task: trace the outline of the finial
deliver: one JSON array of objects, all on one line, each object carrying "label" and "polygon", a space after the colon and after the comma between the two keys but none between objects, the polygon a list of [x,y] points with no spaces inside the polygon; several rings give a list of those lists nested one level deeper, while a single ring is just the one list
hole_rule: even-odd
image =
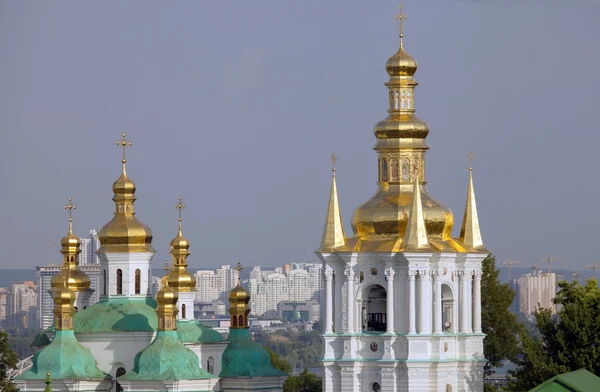
[{"label": "finial", "polygon": [[167,261],[165,261],[165,265],[164,265],[163,269],[165,272],[166,274],[169,270],[170,272],[170,269],[169,262]]},{"label": "finial", "polygon": [[184,205],[183,202],[181,195],[178,199],[178,203],[175,206],[175,207],[178,211],[179,217],[179,222],[183,221],[182,220],[182,211],[185,207],[185,203]]},{"label": "finial", "polygon": [[403,21],[408,18],[406,14],[403,14],[402,8],[403,8],[402,2],[400,2],[399,9],[399,13],[395,15],[394,14],[394,18],[399,20],[399,29],[400,35],[399,35],[401,43],[402,46],[403,30]]},{"label": "finial", "polygon": [[335,166],[337,162],[337,157],[335,153],[332,153],[331,155],[332,171],[333,172],[335,173],[336,169]]},{"label": "finial", "polygon": [[238,259],[237,265],[235,269],[237,271],[238,275],[238,284],[241,284],[241,272],[243,269],[239,260]]},{"label": "finial", "polygon": [[51,383],[52,382],[49,369],[48,367],[46,374],[46,378],[45,376],[44,382],[46,385],[44,392],[52,392]]},{"label": "finial", "polygon": [[72,212],[75,208],[76,210],[76,206],[72,204],[72,199],[70,196],[68,199],[68,204],[64,206],[64,209],[69,211],[69,234],[72,234]]},{"label": "finial", "polygon": [[128,140],[127,141],[126,135],[127,134],[123,133],[121,138],[116,144],[122,148],[122,164],[124,165],[126,162],[126,148],[131,147],[132,143]]},{"label": "finial", "polygon": [[469,170],[472,171],[472,165],[474,158],[474,154],[473,152],[469,152],[468,154],[469,166]]}]

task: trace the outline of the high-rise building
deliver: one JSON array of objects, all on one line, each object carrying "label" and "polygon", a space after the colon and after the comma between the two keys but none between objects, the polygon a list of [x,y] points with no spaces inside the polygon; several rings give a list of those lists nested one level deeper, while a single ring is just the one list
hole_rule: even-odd
[{"label": "high-rise building", "polygon": [[[36,276],[38,291],[38,313],[39,325],[41,329],[45,329],[54,324],[54,316],[53,312],[54,304],[51,292],[51,279],[61,271],[62,265],[58,264],[48,264],[50,265],[36,267]],[[99,293],[98,291],[100,275],[100,266],[87,264],[79,267],[81,271],[87,274],[91,280],[90,288],[94,290],[89,299],[91,305],[97,303],[99,299]]]},{"label": "high-rise building", "polygon": [[556,277],[555,273],[545,273],[540,270],[537,270],[532,273],[521,276],[518,283],[519,295],[519,311],[526,315],[530,315],[540,308],[551,309],[554,314],[556,310],[553,300],[556,294]]},{"label": "high-rise building", "polygon": [[8,317],[10,314],[10,292],[8,288],[4,287],[0,287],[0,328],[4,329],[9,327],[9,321]]},{"label": "high-rise building", "polygon": [[[345,237],[335,176],[337,167],[333,166],[332,183],[321,244],[316,253],[322,261],[325,284],[323,305],[324,323],[323,392],[403,391],[407,392],[444,391],[466,392],[483,390],[483,336],[481,326],[481,286],[482,262],[489,253],[483,246],[475,199],[472,170],[468,170],[467,197],[459,238],[451,238],[454,221],[453,211],[432,196],[427,189],[426,163],[428,124],[415,116],[415,97],[417,62],[404,49],[401,29],[399,50],[386,61],[388,98],[387,117],[375,125],[374,132],[376,139],[377,190],[371,198],[356,209],[352,217],[353,236]],[[402,8],[397,18],[403,20]]]},{"label": "high-rise building", "polygon": [[37,326],[37,291],[35,282],[31,281],[24,281],[12,283],[10,297],[10,310],[11,326],[18,329],[25,328],[32,328]]},{"label": "high-rise building", "polygon": [[96,230],[91,230],[88,238],[81,238],[81,252],[79,256],[79,265],[99,264],[99,259],[96,253],[100,246],[98,235]]},{"label": "high-rise building", "polygon": [[[292,263],[289,269],[285,268],[278,268],[272,271],[263,271],[259,267],[255,267],[251,272],[251,277],[249,281],[249,291],[251,295],[251,304],[253,316],[278,317],[279,313],[279,305],[283,302],[304,302],[312,300],[319,302],[321,298],[322,284],[321,273],[322,275],[322,265],[318,263]],[[286,274],[283,273],[286,269],[290,272]]]}]

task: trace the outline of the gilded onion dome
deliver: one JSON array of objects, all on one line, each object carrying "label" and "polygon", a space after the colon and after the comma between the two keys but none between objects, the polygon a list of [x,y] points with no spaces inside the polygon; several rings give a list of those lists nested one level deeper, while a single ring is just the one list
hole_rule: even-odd
[{"label": "gilded onion dome", "polygon": [[187,256],[189,256],[189,241],[182,235],[182,211],[185,206],[183,203],[181,196],[175,206],[179,211],[178,235],[170,242],[171,249],[170,253],[173,263],[172,269],[168,276],[168,283],[170,287],[179,292],[189,292],[195,290],[196,283],[196,279],[187,269]]},{"label": "gilded onion dome", "polygon": [[241,279],[241,272],[242,268],[239,260],[236,269],[238,273],[238,283],[229,293],[228,297],[230,304],[229,310],[231,323],[229,328],[248,328],[248,316],[250,312],[250,307],[249,303],[251,298],[250,293],[242,286]]},{"label": "gilded onion dome", "polygon": [[[429,241],[434,251],[464,252],[465,248],[450,236],[454,221],[453,214],[449,208],[435,199],[427,190],[425,154],[429,147],[426,141],[429,130],[428,124],[415,115],[414,90],[418,84],[413,77],[417,69],[417,62],[404,50],[401,27],[400,48],[385,64],[390,79],[385,84],[389,90],[388,99],[388,117],[376,124],[374,131],[377,141],[374,148],[378,155],[378,189],[373,197],[355,210],[352,219],[352,226],[355,237],[348,240],[348,246],[351,250],[367,252],[388,251],[403,251],[403,240],[408,225],[415,184],[419,186],[424,219]],[[402,22],[403,16],[401,12],[397,17]]]},{"label": "gilded onion dome", "polygon": [[157,306],[156,311],[158,319],[158,330],[176,330],[176,317],[178,310],[176,305],[178,300],[178,293],[169,286],[167,281],[166,283],[156,295]]},{"label": "gilded onion dome", "polygon": [[126,140],[126,134],[122,134],[122,139],[116,144],[123,148],[122,169],[121,175],[113,184],[112,188],[114,195],[112,199],[115,204],[115,211],[113,219],[100,229],[98,234],[101,245],[100,252],[153,252],[155,251],[151,244],[152,238],[152,233],[149,227],[138,220],[135,215],[134,207],[136,186],[132,180],[127,176],[126,169],[125,149],[132,144]]},{"label": "gilded onion dome", "polygon": [[72,198],[69,198],[69,203],[64,208],[69,211],[69,229],[67,234],[61,240],[61,254],[63,254],[63,261],[61,271],[51,279],[51,287],[55,289],[62,286],[64,280],[69,288],[78,291],[89,289],[91,284],[89,276],[80,270],[78,264],[78,257],[81,252],[80,248],[81,242],[80,238],[73,233],[72,220],[72,210],[76,208],[72,203]]}]

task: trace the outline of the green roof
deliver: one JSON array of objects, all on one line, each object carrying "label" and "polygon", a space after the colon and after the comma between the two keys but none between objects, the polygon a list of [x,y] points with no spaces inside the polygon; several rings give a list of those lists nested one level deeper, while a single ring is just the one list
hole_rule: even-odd
[{"label": "green roof", "polygon": [[51,342],[45,331],[40,331],[35,337],[31,345],[37,347],[42,347],[47,346]]},{"label": "green roof", "polygon": [[579,369],[579,370],[558,375],[538,386],[530,390],[529,392],[596,392],[600,391],[600,377],[596,376],[585,369]]},{"label": "green roof", "polygon": [[21,375],[16,377],[16,379],[37,379],[42,380],[46,378],[46,373],[49,372],[54,379],[101,379],[110,378],[110,376],[104,373],[97,368],[95,359],[90,350],[82,346],[77,340],[72,330],[57,330],[52,342],[42,350],[35,354],[32,361],[33,365],[31,369]]},{"label": "green roof", "polygon": [[228,338],[229,344],[223,354],[222,361],[222,370],[219,377],[234,377],[287,376],[287,374],[273,367],[269,353],[260,345],[253,341],[251,334],[247,328],[235,329],[232,328]]},{"label": "green roof", "polygon": [[196,320],[177,320],[177,334],[180,340],[185,343],[214,343],[223,342],[224,340],[221,334],[213,329],[202,324]]},{"label": "green roof", "polygon": [[181,342],[177,336],[177,331],[159,331],[156,337],[150,345],[138,353],[134,360],[134,368],[129,372],[117,379],[122,380],[192,380],[216,378],[217,377],[207,372],[200,367],[198,356]]},{"label": "green roof", "polygon": [[75,333],[91,333],[104,332],[127,331],[142,331],[153,332],[157,327],[158,323],[155,311],[157,304],[153,298],[148,297],[140,299],[127,298],[119,299],[105,299],[76,313],[74,320],[75,328]]}]

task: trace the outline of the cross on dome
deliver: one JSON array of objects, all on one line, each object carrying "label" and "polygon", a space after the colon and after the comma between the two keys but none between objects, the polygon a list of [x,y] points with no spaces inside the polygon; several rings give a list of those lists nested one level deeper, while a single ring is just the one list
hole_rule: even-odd
[{"label": "cross on dome", "polygon": [[474,158],[474,154],[473,152],[469,152],[468,155],[469,165],[469,169],[472,170],[472,165]]},{"label": "cross on dome", "polygon": [[76,206],[72,204],[72,199],[70,196],[68,199],[68,204],[63,207],[65,208],[63,209],[68,210],[69,216],[69,222],[72,222],[72,212],[75,208],[76,210]]},{"label": "cross on dome", "polygon": [[117,145],[118,146],[122,148],[122,163],[126,163],[126,148],[132,147],[132,143],[128,140],[127,141],[126,135],[127,134],[123,133],[121,139],[116,143]]},{"label": "cross on dome", "polygon": [[403,13],[402,9],[403,7],[402,2],[400,2],[399,9],[399,13],[395,15],[394,14],[394,18],[399,20],[399,22],[400,38],[404,37],[403,36],[403,22],[406,18],[407,20],[407,15]]},{"label": "cross on dome", "polygon": [[183,202],[181,195],[178,199],[178,203],[174,207],[178,210],[179,218],[180,223],[182,220],[182,211],[185,207],[185,203],[184,205]]}]

